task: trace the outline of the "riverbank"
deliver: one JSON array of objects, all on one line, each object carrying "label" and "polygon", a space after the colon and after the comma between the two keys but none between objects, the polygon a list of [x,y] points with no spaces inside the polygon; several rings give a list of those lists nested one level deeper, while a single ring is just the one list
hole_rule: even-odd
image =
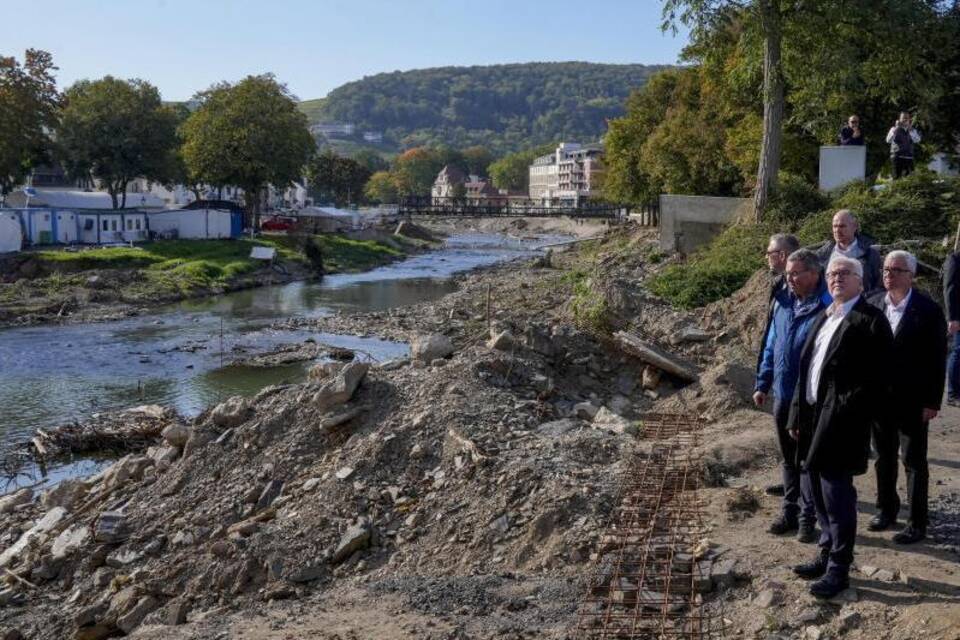
[{"label": "riverbank", "polygon": [[[136,315],[154,307],[182,300],[197,299],[240,290],[318,278],[317,256],[322,255],[323,273],[328,274],[363,271],[394,262],[432,247],[434,243],[382,232],[371,239],[356,240],[336,235],[294,236],[262,236],[254,240],[180,240],[158,241],[132,247],[115,247],[30,251],[7,258],[0,265],[0,328],[51,323],[100,321]],[[272,248],[277,252],[272,266],[250,258],[251,249],[256,246]],[[307,252],[307,242],[319,247],[319,253]]]},{"label": "riverbank", "polygon": [[[546,259],[502,266],[465,276],[458,291],[431,302],[388,311],[316,319],[309,326],[413,340],[413,357],[379,364],[319,365],[304,383],[275,385],[248,399],[234,397],[166,435],[146,456],[131,456],[97,477],[68,485],[37,502],[15,500],[0,523],[0,542],[6,550],[31,529],[32,542],[9,556],[6,566],[34,587],[12,580],[0,625],[32,638],[94,638],[123,632],[142,639],[287,638],[291,637],[417,639],[569,638],[592,577],[603,576],[603,550],[617,549],[606,535],[631,458],[645,447],[636,424],[650,411],[675,411],[708,417],[702,436],[704,543],[723,558],[704,598],[711,610],[721,610],[729,638],[955,638],[957,601],[956,548],[948,528],[958,522],[960,483],[952,463],[960,456],[960,412],[951,408],[931,427],[933,539],[911,548],[894,548],[887,533],[859,536],[854,601],[816,602],[789,572],[788,564],[805,560],[813,547],[763,531],[779,505],[756,489],[772,481],[778,471],[771,417],[748,408],[758,308],[762,317],[764,283],[760,276],[736,297],[694,312],[678,311],[647,292],[643,284],[664,267],[653,232],[627,226]],[[610,333],[627,329],[690,367],[698,378],[692,384],[651,369],[622,351]],[[872,510],[872,475],[858,478],[864,520]],[[609,592],[628,605],[629,585]]]}]

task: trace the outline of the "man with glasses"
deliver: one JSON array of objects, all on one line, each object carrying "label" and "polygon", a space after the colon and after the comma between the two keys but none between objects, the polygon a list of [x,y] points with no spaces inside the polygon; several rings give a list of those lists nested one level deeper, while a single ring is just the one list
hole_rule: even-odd
[{"label": "man with glasses", "polygon": [[787,421],[799,373],[800,355],[808,331],[822,310],[832,302],[821,274],[819,258],[811,250],[801,249],[791,254],[787,260],[785,274],[789,289],[776,293],[773,304],[773,317],[761,357],[753,399],[758,408],[763,406],[769,391],[773,390],[773,415],[782,458],[782,476],[784,491],[781,514],[770,526],[768,531],[777,536],[797,530],[800,542],[814,542],[816,538],[814,507],[810,495],[801,495],[801,471],[797,458],[797,442],[787,433]]},{"label": "man with glasses", "polygon": [[846,208],[837,211],[832,220],[832,229],[833,241],[827,243],[816,251],[824,268],[833,258],[840,257],[852,258],[861,262],[863,273],[863,291],[869,294],[881,286],[880,277],[880,270],[882,263],[881,255],[873,246],[873,239],[866,235],[861,233],[858,221],[852,212]]},{"label": "man with glasses", "polygon": [[929,479],[927,457],[928,423],[939,413],[943,394],[947,328],[943,312],[938,304],[912,286],[917,264],[915,256],[905,251],[892,251],[886,257],[883,269],[883,283],[887,293],[879,292],[870,297],[869,302],[882,311],[887,319],[893,334],[893,351],[887,369],[895,403],[891,403],[889,419],[875,423],[873,430],[874,445],[878,455],[875,466],[877,482],[877,505],[879,512],[868,524],[870,531],[881,531],[895,525],[901,503],[896,488],[898,470],[898,452],[902,455],[910,504],[910,516],[906,527],[894,536],[893,541],[903,544],[915,543],[925,538],[928,516],[927,504]]},{"label": "man with glasses", "polygon": [[817,319],[809,331],[800,357],[799,378],[788,421],[788,431],[798,442],[798,458],[808,473],[810,490],[821,531],[818,555],[812,562],[795,566],[793,570],[801,578],[818,580],[811,585],[810,592],[817,597],[831,598],[848,587],[856,534],[857,495],[852,476],[866,473],[871,424],[885,417],[889,395],[888,381],[893,339],[889,323],[883,313],[863,298],[863,266],[858,260],[842,256],[831,259],[827,268],[827,284],[834,302]]},{"label": "man with glasses", "polygon": [[[765,254],[771,279],[768,301],[767,316],[758,351],[756,370],[758,377],[760,372],[765,347],[770,330],[773,317],[775,297],[778,293],[787,292],[787,284],[784,274],[788,256],[801,247],[798,240],[793,234],[776,233],[770,237]],[[765,490],[768,495],[779,496],[784,496],[784,487],[781,483],[768,486]]]},{"label": "man with glasses", "polygon": [[860,125],[859,117],[855,115],[851,115],[848,120],[847,124],[841,128],[839,136],[839,144],[842,146],[864,146],[864,141],[863,134]]},{"label": "man with glasses", "polygon": [[890,152],[893,168],[893,178],[898,179],[913,172],[914,166],[914,146],[919,144],[921,139],[920,135],[912,125],[912,118],[910,112],[901,112],[898,119],[888,133],[885,140],[890,146]]}]

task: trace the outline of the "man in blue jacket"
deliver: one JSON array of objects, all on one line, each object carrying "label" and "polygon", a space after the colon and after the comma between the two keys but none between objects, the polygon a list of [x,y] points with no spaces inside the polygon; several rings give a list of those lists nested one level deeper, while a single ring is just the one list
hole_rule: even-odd
[{"label": "man in blue jacket", "polygon": [[771,325],[764,345],[753,398],[756,405],[761,408],[772,389],[774,398],[773,411],[777,435],[783,460],[782,469],[784,492],[781,515],[770,525],[769,532],[777,536],[798,530],[798,539],[804,542],[816,542],[815,524],[816,520],[812,499],[801,491],[801,470],[797,458],[797,441],[787,433],[787,421],[799,373],[800,356],[809,329],[820,312],[832,303],[822,275],[819,256],[812,251],[801,249],[789,255],[785,271],[788,289],[775,294]]}]

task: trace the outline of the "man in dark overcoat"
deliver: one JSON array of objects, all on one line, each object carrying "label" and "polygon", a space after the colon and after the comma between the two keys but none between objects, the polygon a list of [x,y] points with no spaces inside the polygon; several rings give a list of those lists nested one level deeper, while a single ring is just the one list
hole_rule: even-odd
[{"label": "man in dark overcoat", "polygon": [[916,258],[907,251],[891,251],[885,258],[882,277],[886,291],[870,296],[869,302],[883,312],[893,331],[893,351],[887,380],[891,384],[893,401],[890,406],[889,420],[876,423],[873,431],[874,445],[878,456],[875,466],[877,482],[877,506],[880,512],[867,524],[871,531],[885,530],[896,523],[900,502],[897,492],[898,449],[905,468],[910,511],[907,526],[892,538],[896,543],[909,544],[925,539],[928,520],[928,491],[929,477],[927,455],[929,421],[936,417],[941,406],[945,380],[947,324],[941,306],[912,286],[917,266]]},{"label": "man in dark overcoat", "polygon": [[889,324],[883,314],[863,298],[863,267],[858,260],[841,256],[830,260],[826,272],[828,287],[834,302],[818,319],[810,330],[801,355],[798,383],[790,413],[788,429],[798,440],[798,459],[805,469],[821,532],[818,555],[812,562],[794,567],[795,574],[807,579],[818,579],[809,589],[816,597],[831,598],[849,586],[848,576],[853,557],[856,529],[857,494],[852,477],[866,472],[872,422],[884,417],[889,395],[886,377],[890,365],[893,339]]}]

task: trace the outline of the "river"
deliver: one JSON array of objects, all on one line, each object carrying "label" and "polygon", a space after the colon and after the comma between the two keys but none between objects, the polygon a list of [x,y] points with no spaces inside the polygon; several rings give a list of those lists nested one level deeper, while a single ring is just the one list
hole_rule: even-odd
[{"label": "river", "polygon": [[[89,417],[92,413],[149,403],[171,406],[185,416],[194,416],[206,407],[235,394],[251,395],[268,385],[301,380],[310,362],[261,369],[229,364],[238,357],[263,352],[281,344],[311,339],[327,344],[361,350],[380,361],[408,354],[408,345],[364,337],[272,329],[272,324],[287,318],[382,310],[437,299],[457,288],[450,276],[483,266],[531,256],[543,245],[560,239],[555,235],[520,241],[497,234],[462,234],[449,237],[441,249],[363,273],[329,275],[321,282],[301,282],[247,290],[159,308],[146,315],[100,323],[20,328],[0,331],[0,443],[23,441],[38,427],[47,427]],[[98,462],[85,460],[51,469],[47,482],[96,469]]]}]

